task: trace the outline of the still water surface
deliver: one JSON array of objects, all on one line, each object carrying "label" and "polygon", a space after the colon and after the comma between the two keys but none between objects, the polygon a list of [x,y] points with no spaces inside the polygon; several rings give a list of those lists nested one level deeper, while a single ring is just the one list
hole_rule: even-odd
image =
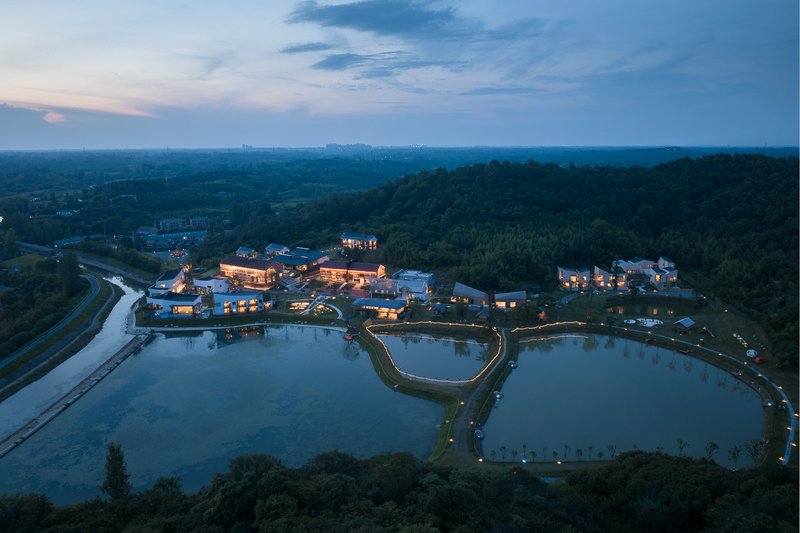
[{"label": "still water surface", "polygon": [[206,332],[194,336],[158,337],[137,355],[128,359],[80,400],[0,461],[0,492],[43,492],[61,504],[96,496],[104,474],[104,456],[108,441],[121,442],[135,490],[149,488],[160,476],[181,476],[184,489],[193,491],[209,482],[214,472],[225,472],[230,459],[243,453],[272,453],[289,466],[300,465],[320,452],[336,449],[361,457],[392,451],[408,451],[423,459],[432,449],[442,414],[440,405],[390,391],[376,376],[368,355],[355,344],[343,341],[341,332],[305,327],[269,327],[266,335],[253,333],[228,340],[223,332]]},{"label": "still water surface", "polygon": [[472,378],[484,367],[489,358],[488,344],[470,340],[452,338],[409,332],[394,335],[382,334],[378,336],[387,347],[396,365],[405,372],[427,378],[457,380],[464,380]]},{"label": "still water surface", "polygon": [[[516,460],[521,460],[524,448],[530,461],[536,452],[536,461],[561,459],[576,460],[576,450],[581,449],[582,460],[597,459],[600,452],[607,460],[615,447],[617,453],[637,448],[652,451],[662,448],[664,452],[678,455],[678,438],[687,443],[683,454],[703,458],[707,442],[715,442],[720,450],[712,457],[720,464],[732,466],[727,450],[763,436],[763,409],[758,394],[728,373],[701,361],[672,351],[619,338],[597,335],[570,335],[559,337],[542,337],[521,345],[518,365],[502,387],[503,396],[485,424],[484,455],[502,460],[501,447],[505,447],[505,460],[513,460],[512,449],[517,451]],[[747,466],[751,461],[743,451],[737,466]]]}]

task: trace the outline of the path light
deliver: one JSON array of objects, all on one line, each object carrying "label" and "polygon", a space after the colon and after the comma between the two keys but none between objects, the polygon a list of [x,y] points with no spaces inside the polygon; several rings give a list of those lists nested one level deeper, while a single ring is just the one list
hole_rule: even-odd
[{"label": "path light", "polygon": [[466,403],[463,401],[464,400],[460,401],[460,405],[464,405]]},{"label": "path light", "polygon": [[556,462],[559,466],[560,464],[561,466],[562,462],[561,460],[557,460]]},{"label": "path light", "polygon": [[450,443],[453,443],[454,442],[454,438],[452,437],[450,437],[449,440]]},{"label": "path light", "polygon": [[478,460],[479,463],[482,463],[483,462],[483,458],[481,457],[479,457]]}]

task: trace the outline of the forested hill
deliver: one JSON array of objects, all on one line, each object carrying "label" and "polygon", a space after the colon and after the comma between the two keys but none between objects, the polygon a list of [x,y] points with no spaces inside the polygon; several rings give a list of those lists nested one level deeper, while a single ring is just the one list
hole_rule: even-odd
[{"label": "forested hill", "polygon": [[485,289],[514,289],[527,282],[554,284],[556,265],[592,266],[609,265],[614,258],[670,256],[682,273],[693,274],[702,286],[730,302],[762,312],[796,354],[797,337],[798,209],[798,158],[719,154],[698,159],[687,158],[652,167],[559,166],[554,164],[497,162],[409,175],[366,191],[331,196],[247,225],[240,236],[248,243],[262,239],[317,244],[333,237],[341,230],[366,231],[379,235],[384,261],[392,266],[447,270],[451,278]]},{"label": "forested hill", "polygon": [[327,452],[294,470],[283,466],[275,458],[261,455],[244,456],[231,460],[228,473],[218,475],[195,495],[182,493],[178,478],[160,478],[150,490],[129,495],[125,477],[108,478],[111,501],[95,499],[76,505],[55,507],[43,495],[0,495],[0,531],[78,532],[133,531],[221,532],[229,531],[366,532],[520,532],[524,531],[599,532],[797,532],[797,470],[774,465],[731,472],[706,459],[699,460],[640,452],[625,453],[604,468],[574,472],[551,486],[519,467],[501,471],[433,466],[405,454],[381,455],[362,461],[338,452]]}]

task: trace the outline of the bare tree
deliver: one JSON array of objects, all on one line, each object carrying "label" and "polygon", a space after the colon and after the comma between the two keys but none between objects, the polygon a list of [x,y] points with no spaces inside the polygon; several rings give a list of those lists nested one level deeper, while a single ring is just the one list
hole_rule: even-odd
[{"label": "bare tree", "polygon": [[712,441],[708,441],[705,446],[705,453],[707,459],[711,460],[714,455],[719,451],[719,445]]},{"label": "bare tree", "polygon": [[728,456],[733,464],[733,468],[736,469],[738,464],[738,462],[741,452],[741,448],[738,446],[734,446],[728,450]]}]

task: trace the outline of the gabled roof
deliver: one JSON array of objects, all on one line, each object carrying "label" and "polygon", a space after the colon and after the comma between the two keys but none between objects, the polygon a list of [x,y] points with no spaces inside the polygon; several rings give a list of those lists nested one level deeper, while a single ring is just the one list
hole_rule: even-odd
[{"label": "gabled roof", "polygon": [[230,256],[220,261],[220,265],[228,265],[243,268],[247,268],[259,270],[263,270],[276,269],[276,265],[273,261],[267,260],[235,256]]},{"label": "gabled roof", "polygon": [[516,292],[499,293],[495,295],[495,301],[509,301],[526,300],[527,296],[525,291],[514,291]]},{"label": "gabled roof", "polygon": [[284,253],[289,251],[289,248],[283,245],[275,243],[270,243],[265,247],[265,251],[270,252]]},{"label": "gabled roof", "polygon": [[453,289],[453,296],[459,296],[468,297],[474,300],[482,300],[488,297],[485,292],[481,291],[460,283],[456,282]]},{"label": "gabled roof", "polygon": [[255,250],[249,247],[244,246],[240,246],[236,251],[237,256],[239,254],[250,254],[254,252],[255,252]]},{"label": "gabled roof", "polygon": [[681,326],[685,328],[689,328],[693,326],[695,323],[695,321],[689,317],[686,317],[681,319],[674,322],[675,325],[677,325]]},{"label": "gabled roof", "polygon": [[182,269],[173,269],[165,271],[158,279],[157,282],[166,281],[172,280],[176,278],[182,273]]},{"label": "gabled roof", "polygon": [[371,234],[354,233],[350,232],[345,232],[340,235],[340,239],[345,239],[363,241],[376,241],[378,240],[376,236]]},{"label": "gabled roof", "polygon": [[359,262],[352,262],[333,260],[335,261],[327,261],[321,264],[320,269],[353,271],[362,272],[372,272],[377,273],[380,269],[382,265],[378,264]]}]

